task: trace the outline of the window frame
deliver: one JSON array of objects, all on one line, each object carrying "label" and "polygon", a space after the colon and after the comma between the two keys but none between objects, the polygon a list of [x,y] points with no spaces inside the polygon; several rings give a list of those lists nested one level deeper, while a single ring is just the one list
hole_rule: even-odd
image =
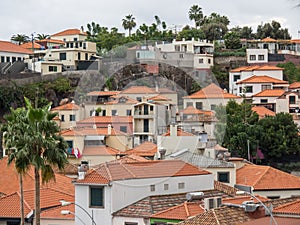
[{"label": "window frame", "polygon": [[[230,172],[226,171],[222,172],[217,172],[217,179],[219,182],[226,183],[230,183]],[[227,175],[227,177],[226,181],[221,181],[220,176],[221,175]]]},{"label": "window frame", "polygon": [[[89,186],[89,208],[104,208],[105,204],[105,196],[104,192],[105,194],[104,186]],[[100,194],[102,195],[101,198],[102,196],[101,204],[98,205],[94,204],[92,200],[93,200],[92,197],[92,190],[94,189],[97,190],[95,189],[101,190],[102,193]]]}]

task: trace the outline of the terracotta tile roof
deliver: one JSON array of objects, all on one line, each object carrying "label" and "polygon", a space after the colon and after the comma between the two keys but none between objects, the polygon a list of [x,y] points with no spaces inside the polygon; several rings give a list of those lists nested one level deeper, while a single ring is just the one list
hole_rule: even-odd
[{"label": "terracotta tile roof", "polygon": [[148,100],[157,101],[170,101],[172,100],[168,98],[165,96],[161,95],[158,95],[148,98]]},{"label": "terracotta tile roof", "polygon": [[63,130],[61,133],[62,136],[86,136],[91,135],[95,136],[99,135],[101,136],[106,135],[104,136],[113,135],[128,135],[124,133],[113,128],[111,128],[111,134],[108,134],[108,128],[104,127],[106,128],[101,127],[99,128],[76,128],[78,127],[66,130]]},{"label": "terracotta tile roof", "polygon": [[133,104],[131,105],[139,103],[137,100],[130,98],[127,96],[116,96],[114,100],[107,102],[103,103],[107,105],[123,104]]},{"label": "terracotta tile roof", "polygon": [[93,124],[102,123],[106,124],[126,123],[132,123],[132,116],[92,116],[85,119],[81,120],[75,123],[79,125],[82,124]]},{"label": "terracotta tile roof", "polygon": [[229,196],[235,196],[237,191],[238,191],[238,189],[228,185],[222,182],[220,182],[215,180],[214,183],[214,189],[224,193],[228,195]]},{"label": "terracotta tile roof", "polygon": [[[41,209],[44,209],[55,206],[59,206],[61,203],[58,201],[63,199],[67,201],[74,202],[74,193],[71,195],[61,191],[56,190],[49,188],[42,188],[40,191],[40,199]],[[20,217],[20,196],[19,192],[16,192],[9,195],[0,198],[0,217],[12,218],[16,217]],[[35,210],[34,209],[35,192],[33,188],[32,190],[24,190],[24,203],[26,214],[25,212],[26,216],[31,210]]]},{"label": "terracotta tile roof", "polygon": [[[27,49],[32,50],[32,42],[26,42],[28,43],[21,44],[20,47]],[[34,45],[33,48],[36,49],[40,49],[42,46],[39,44],[35,42],[34,41]]]},{"label": "terracotta tile roof", "polygon": [[259,70],[257,71],[267,70],[265,71],[272,70],[283,70],[285,69],[276,66],[268,65],[263,65],[261,66],[256,65],[252,66],[245,66],[237,68],[234,69],[229,72],[237,72],[248,71],[252,71]]},{"label": "terracotta tile roof", "polygon": [[276,114],[276,113],[270,110],[263,106],[254,106],[253,108],[252,106],[252,111],[256,112],[259,116],[261,118],[267,116],[275,116]]},{"label": "terracotta tile roof", "polygon": [[32,51],[29,50],[13,43],[6,41],[0,41],[0,52],[10,52],[17,53],[28,54],[32,54]]},{"label": "terracotta tile roof", "polygon": [[244,195],[242,196],[237,196],[229,198],[224,198],[222,199],[222,203],[228,203],[237,204],[241,204],[246,201],[254,201],[254,203],[259,203],[259,202],[256,198],[257,198],[262,202],[265,202],[269,199],[264,197],[257,195],[254,196],[257,197],[255,198],[251,197],[250,195]]},{"label": "terracotta tile roof", "polygon": [[196,108],[192,106],[189,106],[187,107],[181,111],[180,112],[184,114],[188,114],[190,115],[194,114],[198,115],[213,116],[214,116],[214,113],[212,111],[208,111],[196,109]]},{"label": "terracotta tile roof", "polygon": [[[7,157],[5,157],[0,160],[0,170],[2,174],[0,177],[0,192],[7,194],[13,193],[19,191],[19,177],[14,167],[14,163],[8,166],[7,163]],[[48,183],[44,184],[41,183],[42,187],[47,187],[63,191],[67,193],[73,194],[74,192],[74,186],[71,179],[65,176],[59,174],[55,174],[55,180],[56,181],[52,180]],[[34,170],[30,169],[27,174],[23,177],[23,186],[24,190],[30,190],[34,188]],[[9,179],[9,185],[6,184]]]},{"label": "terracotta tile roof", "polygon": [[51,111],[55,111],[70,110],[79,110],[80,108],[81,107],[76,104],[72,102],[62,105],[56,107],[51,109]]},{"label": "terracotta tile roof", "polygon": [[80,35],[78,34],[83,35],[87,35],[86,33],[81,31],[82,30],[76,29],[69,29],[62,31],[52,35],[50,36],[60,36],[75,35]]},{"label": "terracotta tile roof", "polygon": [[107,155],[116,156],[119,152],[119,150],[106,146],[85,146],[82,153],[83,156],[102,156]]},{"label": "terracotta tile roof", "polygon": [[154,94],[158,93],[154,90],[146,86],[132,86],[120,92],[122,93],[119,94],[143,94],[145,95],[150,94]]},{"label": "terracotta tile roof", "polygon": [[140,156],[145,156],[143,157],[149,156],[153,157],[157,152],[157,145],[152,142],[146,141],[141,144],[137,146],[132,149],[126,151],[121,154],[134,154]]},{"label": "terracotta tile roof", "polygon": [[300,189],[300,178],[290,174],[268,166],[254,165],[246,164],[242,167],[236,171],[236,184],[251,186],[253,186],[255,190],[275,190],[284,189],[282,190],[289,189]]},{"label": "terracotta tile roof", "polygon": [[75,215],[73,214],[62,215],[61,212],[63,210],[67,210],[71,212],[75,212],[75,205],[73,204],[66,206],[59,206],[48,209],[41,212],[41,219],[52,219],[69,220],[73,220],[75,219]]},{"label": "terracotta tile roof", "polygon": [[250,83],[265,83],[282,84],[288,84],[288,82],[283,80],[273,78],[269,76],[264,75],[262,76],[261,76],[254,75],[250,77],[243,80],[237,82],[237,84]]},{"label": "terracotta tile roof", "polygon": [[111,96],[116,95],[120,93],[120,91],[93,91],[88,93],[87,92],[87,96]]},{"label": "terracotta tile roof", "polygon": [[296,200],[298,201],[291,202],[277,207],[273,210],[273,213],[280,214],[298,215],[300,215],[300,200]]},{"label": "terracotta tile roof", "polygon": [[294,39],[290,41],[292,42],[290,43],[300,43],[300,39]]},{"label": "terracotta tile roof", "polygon": [[184,222],[178,224],[183,225],[234,225],[238,225],[251,220],[251,217],[242,208],[226,207],[222,207],[218,208],[215,208],[191,218],[184,221]]},{"label": "terracotta tile roof", "polygon": [[[178,128],[177,131],[177,136],[195,136],[193,134],[182,130],[183,129]],[[171,134],[169,129],[165,134],[161,135],[164,136],[170,136]]]},{"label": "terracotta tile roof", "polygon": [[300,88],[300,82],[295,82],[289,85],[289,89],[296,89]]},{"label": "terracotta tile roof", "polygon": [[183,220],[187,219],[191,217],[199,214],[205,212],[205,209],[198,203],[200,202],[185,202],[177,206],[175,206],[155,214],[151,215],[151,218],[174,219],[175,220]]},{"label": "terracotta tile roof", "polygon": [[199,91],[189,96],[186,96],[182,98],[195,99],[209,99],[214,98],[227,99],[231,99],[240,98],[240,97],[226,92],[218,86],[215,84],[213,83],[205,87]]},{"label": "terracotta tile roof", "polygon": [[141,179],[145,178],[168,177],[186,176],[203,175],[210,174],[209,172],[196,167],[179,160],[156,160],[154,161],[137,162],[129,163],[123,163],[119,161],[114,161],[114,163],[106,163],[100,164],[100,166],[87,174],[83,180],[78,180],[77,183],[99,183],[99,181],[104,182],[100,184],[106,184],[110,181],[122,180],[127,179]]},{"label": "terracotta tile roof", "polygon": [[49,39],[51,38],[48,39],[36,40],[37,43],[52,43],[61,44],[65,44],[65,42],[61,40],[55,39]]},{"label": "terracotta tile roof", "polygon": [[123,163],[141,162],[144,162],[149,160],[145,158],[134,154],[130,154],[132,155],[127,155],[120,157],[122,158],[117,159],[117,161],[119,161]]},{"label": "terracotta tile roof", "polygon": [[[276,217],[276,216],[274,217],[278,225],[299,225],[300,223],[300,218],[296,218],[280,217]],[[257,219],[255,219],[241,224],[244,225],[270,225],[270,223],[275,224],[273,220],[271,220],[269,216]]]},{"label": "terracotta tile roof", "polygon": [[261,42],[277,42],[275,39],[268,37],[263,39],[262,38]]},{"label": "terracotta tile roof", "polygon": [[278,97],[282,96],[285,92],[284,90],[280,89],[267,89],[265,90],[264,90],[252,96],[253,97]]}]

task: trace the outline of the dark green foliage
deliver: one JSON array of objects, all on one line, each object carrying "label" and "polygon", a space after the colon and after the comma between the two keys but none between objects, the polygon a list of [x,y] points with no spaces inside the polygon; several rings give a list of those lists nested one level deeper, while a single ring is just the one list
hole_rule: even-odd
[{"label": "dark green foliage", "polygon": [[241,43],[239,34],[236,32],[233,31],[226,33],[224,37],[225,41],[225,45],[227,49],[237,49],[241,48]]},{"label": "dark green foliage", "polygon": [[276,65],[279,67],[284,68],[283,74],[285,79],[286,80],[290,82],[288,83],[292,83],[296,81],[300,81],[300,68],[295,66],[295,64],[291,62],[286,62],[288,63],[281,63]]},{"label": "dark green foliage", "polygon": [[189,26],[185,26],[182,30],[182,31],[179,32],[177,38],[178,40],[182,40],[184,38],[187,40],[192,40],[192,38],[195,38],[195,40],[200,39],[200,40],[205,39],[205,35],[203,31],[200,29],[190,28]]},{"label": "dark green foliage", "polygon": [[273,20],[271,23],[266,23],[262,25],[258,25],[256,35],[255,34],[256,39],[262,39],[268,37],[275,39],[291,39],[291,35],[289,33],[287,28],[281,28],[281,24],[278,22]]}]

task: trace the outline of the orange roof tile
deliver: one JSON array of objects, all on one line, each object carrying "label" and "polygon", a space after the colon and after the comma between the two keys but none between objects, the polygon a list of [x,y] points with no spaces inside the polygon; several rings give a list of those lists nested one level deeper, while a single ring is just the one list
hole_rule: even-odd
[{"label": "orange roof tile", "polygon": [[0,41],[0,52],[10,52],[17,53],[28,54],[32,54],[32,51],[29,50],[13,43],[6,41]]},{"label": "orange roof tile", "polygon": [[275,39],[268,37],[261,40],[263,42],[277,42]]},{"label": "orange roof tile", "polygon": [[68,110],[79,110],[80,108],[78,105],[72,102],[62,105],[56,107],[51,109],[51,111],[55,111]]},{"label": "orange roof tile", "polygon": [[122,158],[117,159],[117,160],[122,162],[123,163],[139,162],[142,162],[147,161],[149,160],[145,158],[137,155],[135,154],[129,154],[131,155],[127,155],[120,157]]},{"label": "orange roof tile", "polygon": [[82,35],[86,35],[84,36],[88,35],[86,33],[81,31],[82,30],[76,29],[69,29],[62,31],[52,35],[50,36],[61,36],[76,35],[80,35],[78,34]]},{"label": "orange roof tile", "polygon": [[89,123],[87,124],[93,123],[91,124],[100,123],[106,123],[104,124],[111,123],[109,124],[118,123],[132,123],[132,116],[94,116],[78,121],[77,124],[81,124]]},{"label": "orange roof tile", "polygon": [[112,96],[120,93],[120,91],[94,91],[87,93],[87,96]]},{"label": "orange roof tile", "polygon": [[125,151],[124,154],[135,154],[139,156],[154,156],[157,152],[157,145],[151,142],[147,141],[146,141],[132,149]]},{"label": "orange roof tile", "polygon": [[300,200],[296,200],[298,201],[291,202],[277,207],[273,210],[273,213],[280,214],[288,214],[292,215],[293,214],[300,215]]},{"label": "orange roof tile", "polygon": [[251,186],[253,186],[255,190],[267,190],[271,189],[275,190],[282,189],[300,189],[300,177],[297,177],[290,174],[271,167],[270,166],[252,165],[245,164],[245,165],[237,170],[236,175],[236,184]]},{"label": "orange roof tile", "polygon": [[[19,177],[14,167],[14,163],[8,166],[7,163],[8,159],[9,158],[5,157],[0,160],[0,170],[2,174],[0,177],[0,192],[7,194],[13,193],[19,191]],[[72,183],[72,179],[60,174],[55,174],[55,181],[53,180],[45,184],[42,184],[42,187],[47,187],[63,191],[67,193],[74,193],[74,186]],[[29,190],[34,188],[34,173],[33,169],[30,169],[27,174],[23,177],[23,186],[24,190]],[[9,179],[9,185],[6,184]]]},{"label": "orange roof tile", "polygon": [[62,215],[61,212],[63,210],[67,210],[71,212],[75,212],[75,205],[73,204],[65,206],[59,206],[48,209],[41,212],[41,218],[44,219],[58,219],[63,220],[61,219],[71,220],[69,219],[73,220],[75,219],[75,215],[73,214]]},{"label": "orange roof tile", "polygon": [[127,96],[117,96],[119,97],[115,97],[115,99],[111,101],[107,102],[103,103],[107,105],[122,104],[137,104],[138,102],[137,100],[130,98]]},{"label": "orange roof tile", "polygon": [[111,130],[111,134],[108,134],[108,128],[104,127],[106,128],[101,127],[99,128],[77,128],[76,126],[76,128],[65,130],[61,132],[61,135],[64,136],[80,136],[95,135],[93,136],[101,135],[99,136],[108,135],[127,135],[127,134],[117,130],[113,128]]},{"label": "orange roof tile", "polygon": [[287,83],[289,82],[278,79],[267,76],[259,76],[255,75],[253,76],[252,76],[243,80],[237,82],[237,84],[248,83],[266,83],[283,84],[289,84]]},{"label": "orange roof tile", "polygon": [[172,100],[168,98],[165,96],[161,95],[158,95],[148,98],[148,100],[159,101],[170,101]]},{"label": "orange roof tile", "polygon": [[125,89],[126,90],[121,91],[121,94],[143,94],[145,95],[150,94],[154,94],[158,93],[154,90],[146,86],[132,86]]},{"label": "orange roof tile", "polygon": [[[20,47],[27,49],[32,50],[32,42],[26,42],[28,43],[21,44]],[[40,49],[42,46],[39,44],[35,42],[34,41],[34,45],[33,48],[36,49]]]},{"label": "orange roof tile", "polygon": [[284,69],[276,66],[268,65],[266,65],[260,66],[256,65],[252,66],[244,66],[236,68],[230,71],[231,72],[237,72],[248,71],[252,71],[259,70],[257,71],[266,70],[282,70]]},{"label": "orange roof tile", "polygon": [[151,218],[174,219],[172,220],[184,220],[188,218],[199,214],[205,212],[205,209],[198,203],[200,202],[184,202],[184,203],[170,208],[155,214],[151,215]]},{"label": "orange roof tile", "polygon": [[201,169],[197,167],[179,160],[148,160],[150,161],[140,162],[124,163],[120,161],[112,161],[114,162],[100,164],[100,166],[87,174],[83,180],[77,180],[76,183],[90,183],[107,184],[111,181],[118,181],[116,180],[132,179],[153,178],[160,177],[169,177],[186,176],[203,175],[210,174],[209,172]]},{"label": "orange roof tile", "polygon": [[213,83],[205,87],[199,91],[189,96],[185,96],[184,98],[195,99],[207,99],[214,98],[227,99],[231,99],[240,98],[239,96],[232,94],[226,92],[218,86],[215,84]]},{"label": "orange roof tile", "polygon": [[52,43],[61,44],[65,44],[65,42],[61,40],[55,39],[49,39],[51,38],[48,39],[36,40],[37,43]]},{"label": "orange roof tile", "polygon": [[284,68],[279,67],[271,65],[264,65],[260,66],[260,67],[255,70],[257,70],[261,71],[262,70],[284,70]]},{"label": "orange roof tile", "polygon": [[252,106],[252,111],[256,112],[259,116],[261,118],[267,116],[275,116],[276,113],[270,110],[263,106],[254,106],[253,108]]},{"label": "orange roof tile", "polygon": [[118,154],[119,152],[118,150],[107,146],[87,146],[89,147],[84,147],[82,154],[84,156],[98,156],[109,155],[114,156]]},{"label": "orange roof tile", "polygon": [[208,116],[214,116],[214,113],[212,111],[208,111],[196,109],[196,108],[192,106],[189,106],[187,107],[181,111],[184,114],[192,114],[203,115],[201,114]]},{"label": "orange roof tile", "polygon": [[300,39],[294,39],[290,41],[292,42],[290,43],[300,43]]},{"label": "orange roof tile", "polygon": [[289,89],[296,89],[300,88],[300,82],[295,82],[289,85]]},{"label": "orange roof tile", "polygon": [[244,195],[242,196],[237,196],[229,198],[224,198],[222,199],[222,203],[228,203],[237,204],[241,204],[246,201],[254,201],[254,203],[258,203],[260,201],[256,200],[258,199],[262,202],[268,201],[269,199],[265,197],[257,195],[254,196],[257,198],[254,198],[249,195]]},{"label": "orange roof tile", "polygon": [[252,96],[253,97],[279,97],[285,93],[285,91],[281,89],[268,89],[264,90]]}]

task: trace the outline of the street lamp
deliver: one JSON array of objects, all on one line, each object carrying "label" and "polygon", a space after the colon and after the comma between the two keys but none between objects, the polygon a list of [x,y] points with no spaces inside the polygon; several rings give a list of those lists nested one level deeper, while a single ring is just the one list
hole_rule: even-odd
[{"label": "street lamp", "polygon": [[68,210],[61,210],[61,214],[64,215],[72,214],[73,215],[79,219],[84,225],[86,225],[84,221],[78,216],[74,213]]},{"label": "street lamp", "polygon": [[[69,202],[64,200],[60,200],[62,206],[67,206],[73,204],[76,206],[77,206],[81,209],[88,215],[92,222],[92,225],[97,225],[95,221],[94,220],[93,215],[90,215],[90,214],[86,209],[74,202]],[[66,211],[68,210],[62,210],[65,211],[64,213],[68,212]]]}]

